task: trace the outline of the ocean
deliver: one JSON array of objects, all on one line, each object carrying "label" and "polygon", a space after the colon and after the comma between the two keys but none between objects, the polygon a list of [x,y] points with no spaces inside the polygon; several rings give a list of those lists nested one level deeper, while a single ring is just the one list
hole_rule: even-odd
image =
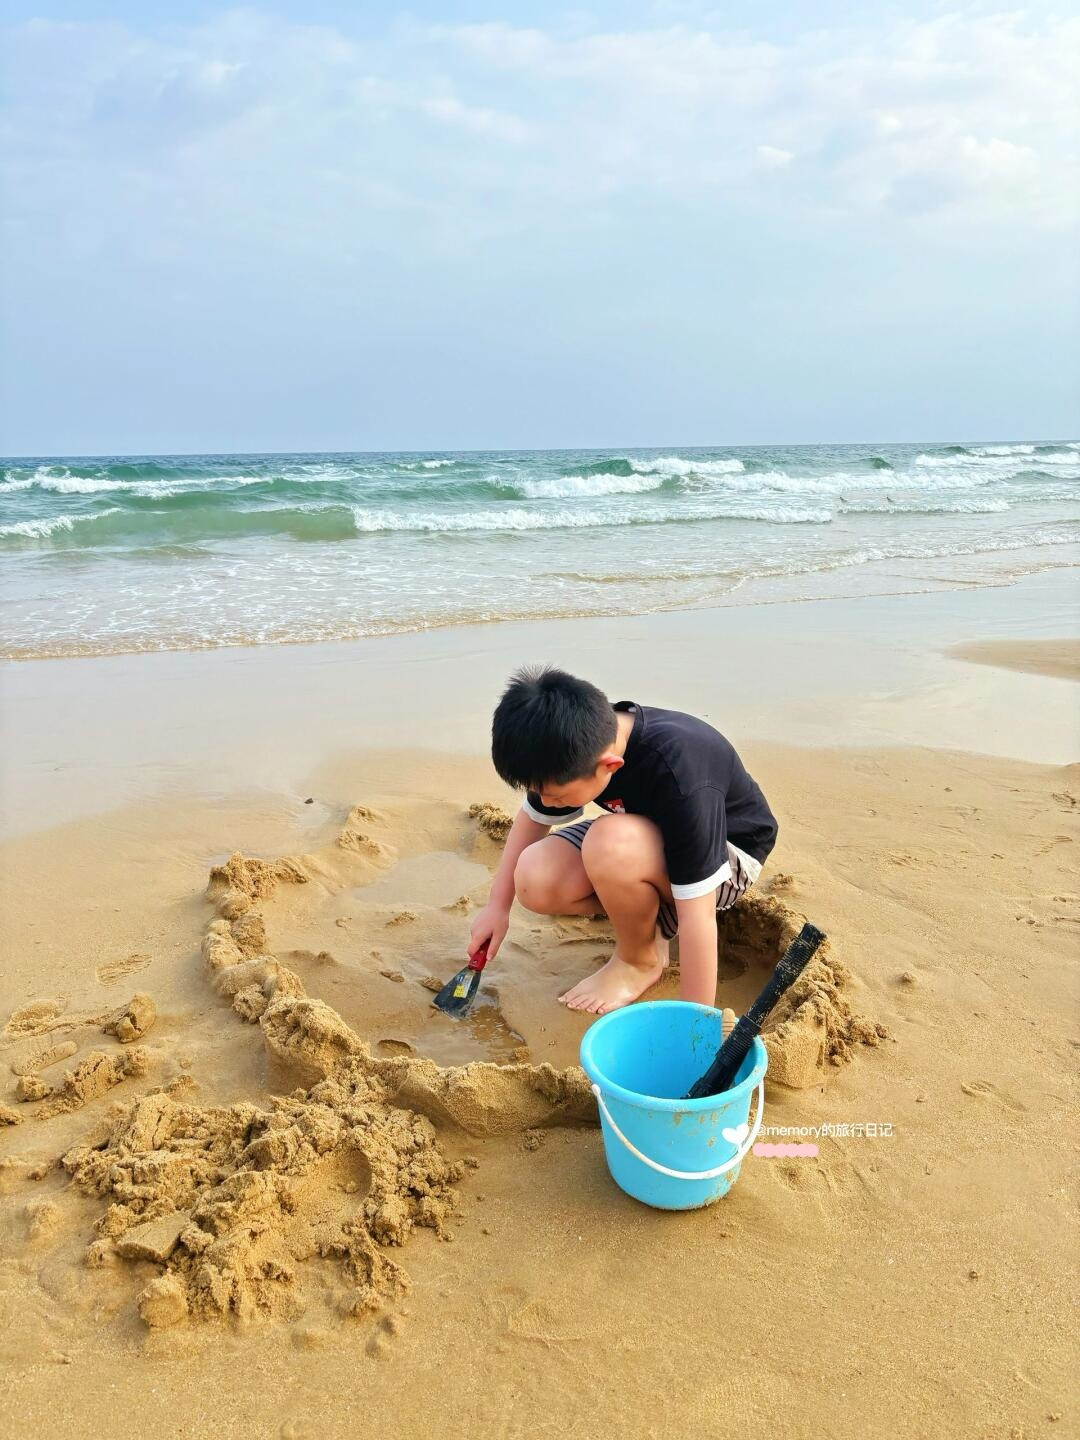
[{"label": "ocean", "polygon": [[1080,450],[1078,442],[985,444],[683,448],[445,453],[272,454],[13,458],[4,462],[0,484],[0,561],[3,573],[4,656],[18,658],[359,637],[497,620],[610,615],[1001,581],[1078,559]]}]

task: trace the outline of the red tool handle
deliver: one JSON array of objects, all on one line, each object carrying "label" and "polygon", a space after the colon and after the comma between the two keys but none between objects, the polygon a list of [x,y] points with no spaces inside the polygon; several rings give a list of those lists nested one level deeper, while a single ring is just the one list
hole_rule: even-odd
[{"label": "red tool handle", "polygon": [[488,959],[488,946],[491,941],[485,941],[474,955],[470,956],[467,968],[471,970],[482,971],[486,964]]}]

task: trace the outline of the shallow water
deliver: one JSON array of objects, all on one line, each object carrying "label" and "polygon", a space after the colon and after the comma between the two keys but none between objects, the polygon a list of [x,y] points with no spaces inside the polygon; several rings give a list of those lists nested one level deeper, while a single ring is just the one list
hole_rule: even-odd
[{"label": "shallow water", "polygon": [[69,458],[29,457],[6,462],[0,480],[0,544],[7,576],[5,653],[12,656],[82,654],[383,635],[501,619],[640,613],[715,605],[749,585],[890,565],[921,584],[920,571],[938,562],[974,581],[1000,576],[1002,558],[1023,551],[1025,568],[1053,563],[1077,537],[1080,444],[1027,442],[977,445],[880,445],[445,454],[265,455]]}]

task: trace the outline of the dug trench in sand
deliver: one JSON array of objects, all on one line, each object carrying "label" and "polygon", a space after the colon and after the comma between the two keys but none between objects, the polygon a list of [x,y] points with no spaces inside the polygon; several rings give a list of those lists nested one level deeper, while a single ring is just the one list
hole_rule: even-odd
[{"label": "dug trench in sand", "polygon": [[[378,813],[358,806],[328,852],[269,861],[236,855],[211,871],[207,894],[217,913],[203,933],[203,957],[215,987],[243,1021],[257,1025],[270,1052],[305,1077],[309,1086],[260,1106],[249,1103],[204,1109],[189,1103],[190,1080],[183,1076],[126,1107],[105,1138],[69,1149],[62,1162],[80,1188],[109,1201],[85,1258],[94,1267],[128,1259],[155,1262],[162,1270],[138,1295],[139,1314],[152,1329],[214,1316],[296,1315],[304,1306],[298,1288],[302,1263],[315,1256],[338,1261],[337,1308],[341,1314],[365,1315],[408,1287],[408,1277],[384,1252],[423,1226],[448,1239],[456,1191],[470,1159],[449,1161],[439,1147],[437,1127],[480,1137],[504,1136],[559,1125],[596,1124],[596,1106],[583,1070],[542,1064],[477,1062],[449,1068],[410,1053],[379,1057],[334,1008],[307,994],[301,977],[272,954],[261,904],[284,886],[335,883],[334,858],[344,852],[384,867],[390,849],[358,828],[379,820]],[[844,1063],[856,1042],[875,1044],[885,1031],[853,1015],[841,992],[848,977],[842,966],[821,952],[774,1013],[766,1039],[772,1081],[803,1087],[820,1079],[826,1065]],[[725,944],[729,965],[774,962],[803,921],[776,898],[747,898]],[[492,806],[473,807],[468,814],[496,842],[510,818]],[[136,1031],[144,996],[112,1016],[113,1033]]]}]

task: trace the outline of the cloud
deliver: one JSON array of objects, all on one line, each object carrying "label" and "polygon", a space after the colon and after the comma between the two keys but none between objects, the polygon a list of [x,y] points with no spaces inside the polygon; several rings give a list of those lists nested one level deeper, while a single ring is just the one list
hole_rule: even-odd
[{"label": "cloud", "polygon": [[[12,285],[5,319],[8,363],[45,418],[54,375],[105,405],[109,361],[131,367],[133,393],[154,374],[173,376],[160,405],[169,417],[177,385],[213,406],[246,384],[259,425],[264,391],[335,417],[366,394],[380,411],[419,391],[408,367],[428,366],[427,406],[445,402],[449,425],[496,393],[522,394],[516,434],[536,434],[530,411],[609,403],[610,436],[622,420],[704,414],[759,385],[770,409],[818,420],[835,372],[866,383],[871,407],[885,405],[883,333],[900,380],[923,367],[928,433],[938,433],[943,391],[921,361],[932,339],[946,377],[978,355],[1017,357],[981,379],[980,395],[1063,393],[1063,367],[1039,370],[1074,289],[1078,176],[1075,75],[1080,72],[1080,20],[1047,10],[993,12],[976,4],[915,19],[906,7],[838,6],[846,22],[791,27],[745,3],[692,25],[638,22],[626,6],[616,27],[580,14],[529,26],[382,21],[341,6],[341,26],[306,24],[248,8],[185,24],[178,8],[126,7],[136,23],[36,21],[7,27],[2,170],[4,247]],[[897,336],[919,313],[918,361],[902,352]],[[779,355],[789,368],[787,399],[773,398]],[[644,6],[646,17],[686,12],[686,7]]]},{"label": "cloud", "polygon": [[520,143],[530,138],[531,129],[514,115],[497,111],[487,107],[475,107],[464,104],[453,96],[420,100],[419,108],[433,119],[451,125],[460,127],[476,135],[495,138],[512,143]]},{"label": "cloud", "polygon": [[765,165],[771,168],[782,168],[788,166],[794,157],[794,152],[768,145],[759,145],[756,151]]},{"label": "cloud", "polygon": [[[8,123],[24,162],[11,161],[15,210],[58,201],[66,183],[78,194],[89,168],[103,193],[172,184],[196,206],[227,165],[237,204],[269,182],[280,196],[306,197],[313,163],[358,196],[405,190],[416,206],[436,216],[452,207],[459,237],[530,228],[551,206],[598,206],[662,196],[727,212],[768,202],[822,221],[889,211],[906,223],[946,216],[952,224],[1009,224],[1051,229],[1071,223],[1079,181],[1065,118],[1076,110],[1073,82],[1080,69],[1080,20],[970,13],[797,34],[787,43],[682,26],[571,34],[499,24],[395,28],[363,44],[327,26],[305,26],[243,10],[195,27],[139,35],[116,25],[32,23],[9,34],[14,57]],[[526,168],[511,154],[525,143],[531,148]]]}]

